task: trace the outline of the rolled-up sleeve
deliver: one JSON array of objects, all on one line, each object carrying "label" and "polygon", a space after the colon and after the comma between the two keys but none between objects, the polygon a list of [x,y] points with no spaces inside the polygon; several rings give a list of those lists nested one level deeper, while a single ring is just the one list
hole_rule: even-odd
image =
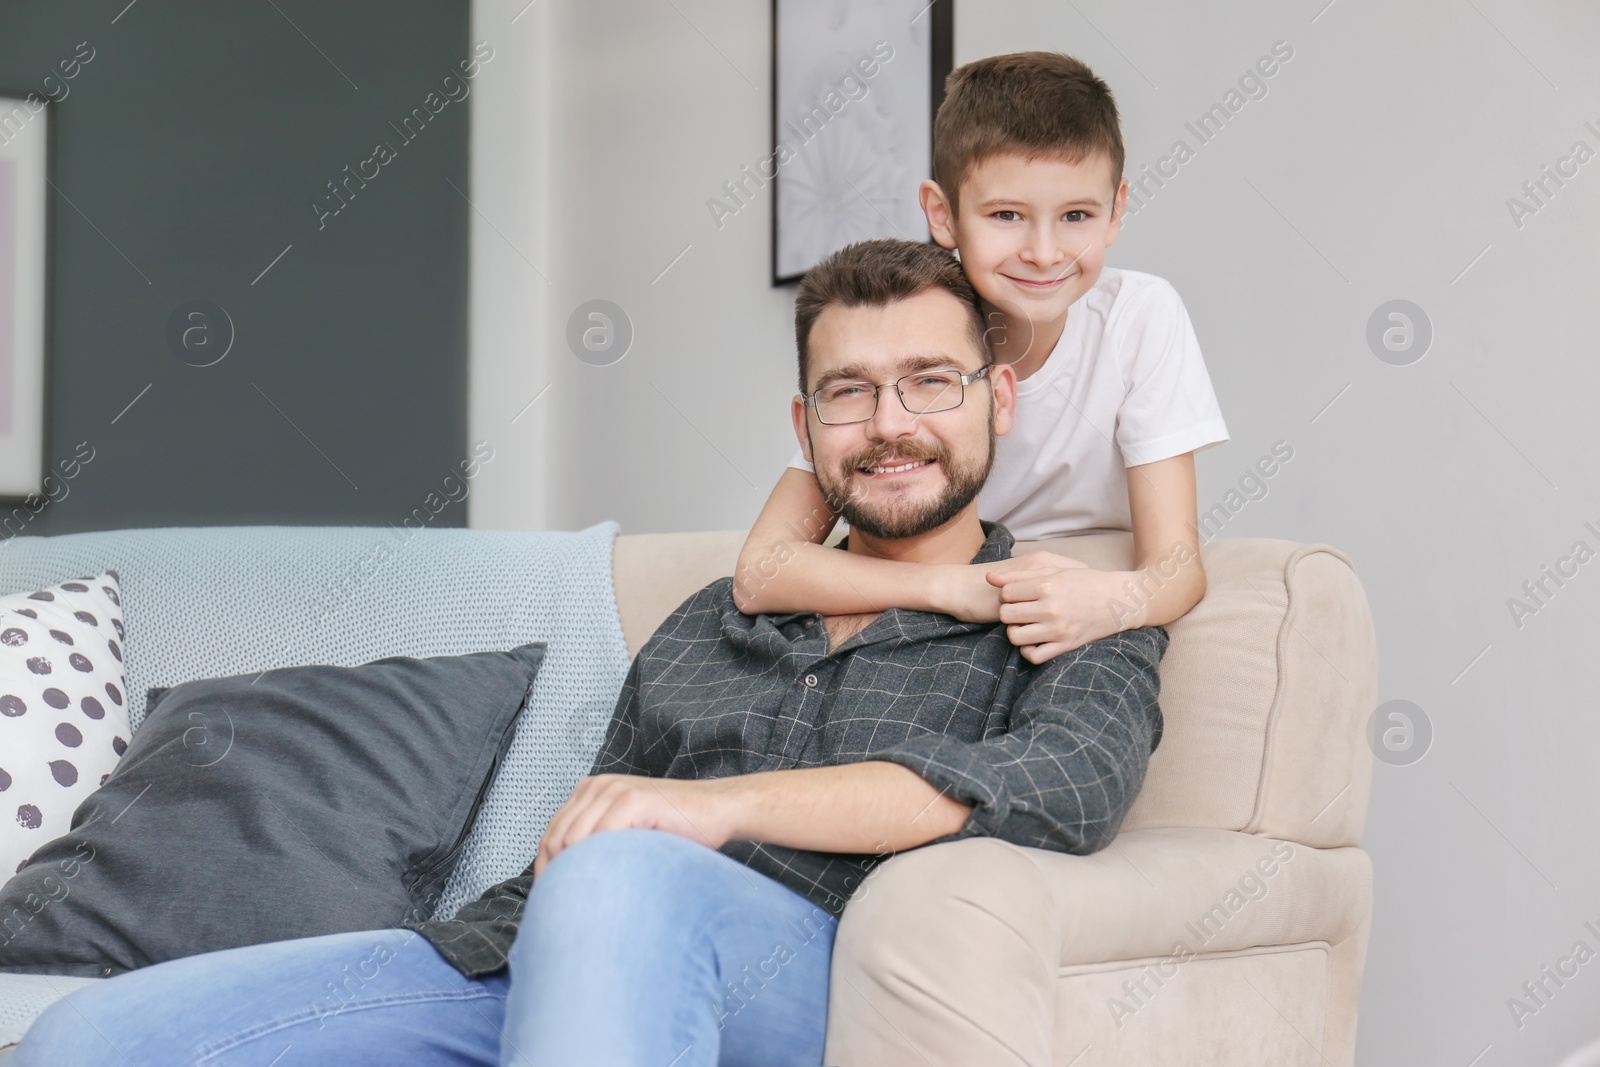
[{"label": "rolled-up sleeve", "polygon": [[1164,627],[1145,627],[1116,633],[1061,655],[1036,668],[1012,705],[1008,731],[973,743],[930,732],[869,755],[910,768],[946,794],[974,806],[961,830],[926,843],[931,844],[977,836],[993,836],[1016,844],[1078,854],[1092,853],[1110,844],[1143,783],[1149,757],[1161,738],[1158,666],[1170,639]]}]

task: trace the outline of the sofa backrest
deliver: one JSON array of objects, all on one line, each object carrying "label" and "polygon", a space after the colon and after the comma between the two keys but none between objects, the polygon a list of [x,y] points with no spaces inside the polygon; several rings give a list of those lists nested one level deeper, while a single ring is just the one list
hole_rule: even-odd
[{"label": "sofa backrest", "polygon": [[[1191,826],[1227,829],[1329,847],[1360,844],[1373,762],[1364,734],[1378,692],[1376,642],[1366,597],[1349,559],[1332,547],[1270,539],[1214,539],[1200,550],[1208,578],[1207,593],[1191,612],[1167,627],[1172,638],[1161,667],[1162,742],[1153,756],[1142,791],[1122,829]],[[630,656],[684,599],[711,581],[732,574],[746,531],[623,536],[615,543],[613,569],[618,606]],[[1102,569],[1129,569],[1132,562],[1132,534],[1116,530],[1041,542],[1019,542],[1013,552],[1047,549]]]}]

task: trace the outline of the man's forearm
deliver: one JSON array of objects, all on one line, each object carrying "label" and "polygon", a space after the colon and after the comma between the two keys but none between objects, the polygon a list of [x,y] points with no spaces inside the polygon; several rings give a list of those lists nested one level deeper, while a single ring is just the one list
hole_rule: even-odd
[{"label": "man's forearm", "polygon": [[871,854],[909,849],[961,829],[972,807],[943,794],[915,772],[889,761],[871,760],[846,765],[761,772],[716,780],[728,804],[732,840],[750,840],[816,851]]}]

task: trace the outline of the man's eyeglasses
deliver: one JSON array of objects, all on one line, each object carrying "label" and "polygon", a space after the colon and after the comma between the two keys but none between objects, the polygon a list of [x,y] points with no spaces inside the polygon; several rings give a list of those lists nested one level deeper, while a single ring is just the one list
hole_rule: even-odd
[{"label": "man's eyeglasses", "polygon": [[815,411],[820,422],[826,425],[840,425],[870,420],[876,414],[880,390],[892,384],[906,410],[913,414],[924,414],[955,408],[963,402],[965,386],[985,377],[990,367],[986,366],[965,375],[954,368],[921,371],[901,377],[892,383],[882,384],[863,381],[848,381],[832,383],[802,397]]}]

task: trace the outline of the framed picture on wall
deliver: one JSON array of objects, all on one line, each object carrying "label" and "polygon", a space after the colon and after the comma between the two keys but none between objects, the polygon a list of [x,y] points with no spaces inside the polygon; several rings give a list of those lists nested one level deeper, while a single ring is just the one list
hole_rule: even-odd
[{"label": "framed picture on wall", "polygon": [[918,201],[918,183],[931,176],[931,127],[953,59],[953,0],[773,0],[772,154],[724,187],[734,212],[769,181],[773,182],[772,284],[792,283],[828,254],[857,240],[887,236],[929,241],[930,235]]},{"label": "framed picture on wall", "polygon": [[43,492],[45,412],[46,336],[48,276],[47,218],[49,205],[47,180],[53,115],[47,101],[37,93],[25,94],[0,91],[0,499],[21,499]]}]

